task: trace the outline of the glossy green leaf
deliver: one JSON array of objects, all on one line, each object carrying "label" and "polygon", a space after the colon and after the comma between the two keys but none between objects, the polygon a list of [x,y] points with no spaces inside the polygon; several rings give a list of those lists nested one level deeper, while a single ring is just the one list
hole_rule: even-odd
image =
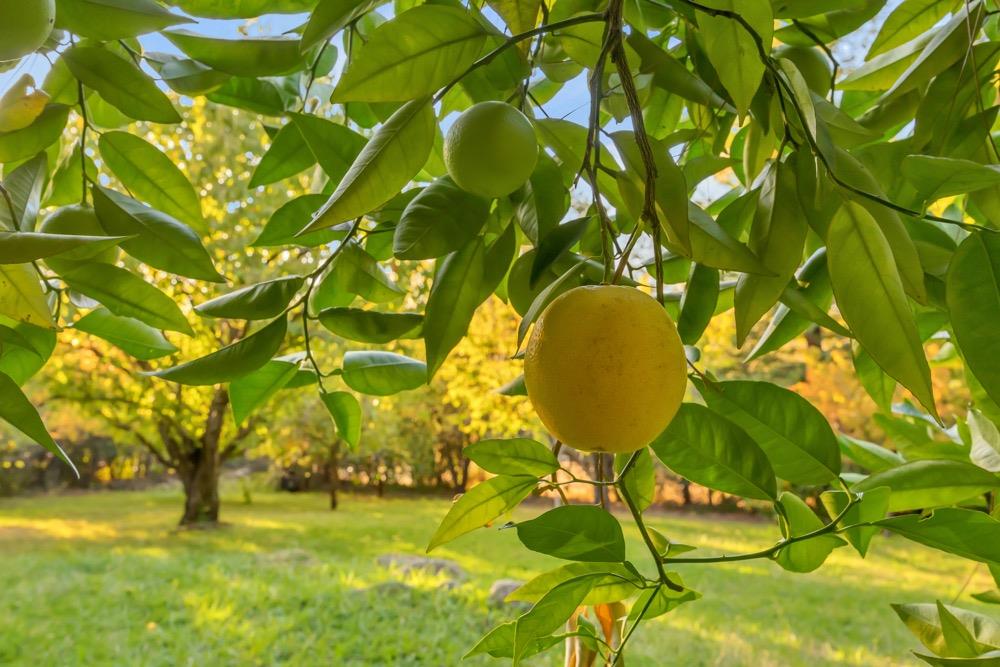
[{"label": "glossy green leaf", "polygon": [[924,646],[938,655],[949,655],[949,647],[944,635],[940,613],[942,606],[949,615],[967,629],[975,640],[984,645],[992,647],[1000,646],[1000,624],[993,617],[952,606],[946,606],[939,604],[891,604],[892,608],[907,627]]},{"label": "glossy green leaf", "polygon": [[512,475],[529,475],[540,477],[555,472],[559,467],[559,463],[550,449],[537,441],[526,438],[514,438],[502,440],[494,439],[481,440],[464,448],[463,454],[482,469],[495,474]]},{"label": "glossy green leaf", "polygon": [[1000,563],[1000,522],[986,514],[978,511],[958,508],[939,508],[926,518],[915,513],[887,518],[877,522],[876,525],[927,546],[971,560],[988,563]]},{"label": "glossy green leaf", "polygon": [[15,321],[4,317],[0,317],[0,342],[3,346],[0,356],[0,371],[11,377],[17,385],[22,385],[42,368],[55,350],[57,338],[55,330]]},{"label": "glossy green leaf", "polygon": [[235,379],[230,383],[229,392],[234,421],[237,426],[241,426],[257,408],[263,405],[290,382],[299,370],[300,364],[290,360],[272,359],[256,370]]},{"label": "glossy green leaf", "polygon": [[539,240],[534,256],[529,281],[529,286],[534,287],[538,280],[550,267],[553,263],[579,241],[591,226],[595,219],[589,216],[569,221],[557,226]]},{"label": "glossy green leaf", "polygon": [[249,374],[265,365],[279,350],[284,340],[287,329],[287,318],[282,316],[255,332],[234,343],[203,357],[172,367],[150,372],[145,374],[181,384],[198,386],[213,385],[231,381]]},{"label": "glossy green leaf", "polygon": [[[645,610],[641,620],[646,621],[668,613],[684,603],[702,598],[701,594],[688,588],[677,591],[662,585],[642,591],[633,603],[626,621],[630,625],[636,623],[640,611]],[[678,583],[679,576],[675,573],[667,573],[673,582]]]},{"label": "glossy green leaf", "polygon": [[593,585],[593,577],[587,576],[569,580],[558,585],[545,594],[532,608],[520,616],[516,621],[513,660],[514,666],[519,665],[522,658],[537,640],[554,632],[561,627],[576,610],[589,593]]},{"label": "glossy green leaf", "polygon": [[173,25],[194,22],[189,18],[171,13],[152,0],[57,0],[56,27],[64,29],[80,36],[103,41],[110,41],[154,32]]},{"label": "glossy green leaf", "polygon": [[875,56],[906,43],[917,37],[936,24],[952,5],[946,0],[909,0],[899,4],[885,19],[867,53],[866,60],[870,60]]},{"label": "glossy green leaf", "polygon": [[[910,306],[907,301],[889,244],[871,215],[860,205],[848,202],[834,216],[829,229],[827,241],[829,271],[839,310],[861,345],[880,367],[910,390],[931,413],[936,415],[929,370]],[[897,332],[888,337],[885,332]]]},{"label": "glossy green leaf", "polygon": [[183,313],[174,300],[145,280],[119,267],[94,262],[83,264],[75,264],[60,272],[60,276],[70,288],[96,300],[116,315],[138,319],[155,328],[169,330],[191,335],[192,331]]},{"label": "glossy green leaf", "polygon": [[866,491],[884,485],[892,490],[889,509],[894,512],[921,509],[928,509],[973,500],[987,492],[1000,486],[1000,478],[968,462],[945,460],[922,460],[905,463],[897,467],[873,474],[853,486],[854,491]]},{"label": "glossy green leaf", "polygon": [[708,214],[692,203],[689,207],[691,254],[692,258],[699,263],[712,268],[767,276],[772,273],[751,250],[734,238]]},{"label": "glossy green leaf", "polygon": [[270,319],[281,314],[304,283],[302,276],[287,276],[247,286],[214,298],[195,307],[195,312],[204,317],[256,320]]},{"label": "glossy green leaf", "polygon": [[254,170],[248,185],[253,188],[274,183],[297,174],[312,166],[316,163],[316,158],[308,148],[298,126],[294,123],[288,123],[280,128]]},{"label": "glossy green leaf", "polygon": [[403,297],[404,293],[388,275],[372,256],[354,242],[347,242],[332,264],[329,272],[320,285],[314,303],[319,307],[327,307],[321,297],[326,289],[350,295],[356,294],[373,303],[383,303],[395,301]]},{"label": "glossy green leaf", "polygon": [[69,466],[79,478],[79,474],[75,466],[59,445],[52,439],[44,425],[36,409],[22,392],[19,386],[5,373],[0,372],[0,394],[4,399],[0,404],[0,418],[32,440],[45,448]]},{"label": "glossy green leaf", "polygon": [[225,282],[225,278],[217,271],[211,258],[198,236],[191,228],[170,216],[148,207],[126,196],[111,190],[95,186],[91,190],[97,216],[105,232],[125,237],[119,244],[126,253],[149,265],[175,274],[209,282]]},{"label": "glossy green leaf", "polygon": [[621,526],[613,516],[600,507],[585,505],[564,505],[548,511],[534,519],[521,522],[515,526],[521,543],[530,550],[567,560],[590,562],[620,562],[625,560],[625,543]]},{"label": "glossy green leaf", "polygon": [[879,472],[902,465],[906,460],[896,452],[877,444],[848,436],[844,434],[838,434],[838,440],[842,453],[853,462],[870,472]]},{"label": "glossy green leaf", "polygon": [[773,469],[764,453],[748,434],[739,427],[703,406],[693,403],[684,403],[671,423],[650,445],[662,463],[679,475],[709,488],[744,497],[771,501],[776,498],[776,483]]},{"label": "glossy green leaf", "polygon": [[45,153],[40,153],[4,175],[2,182],[10,197],[12,206],[4,205],[0,207],[0,225],[11,230],[34,231],[40,206],[41,194],[48,176],[47,169],[47,159]]},{"label": "glossy green leaf", "polygon": [[354,395],[347,392],[340,392],[321,393],[321,400],[333,419],[336,427],[338,436],[344,440],[352,449],[357,448],[360,441],[363,415],[360,403]]},{"label": "glossy green leaf", "polygon": [[169,0],[168,4],[174,5],[186,12],[199,17],[224,19],[251,18],[267,13],[278,13],[291,14],[309,11],[314,4],[316,0]]},{"label": "glossy green leaf", "polygon": [[352,21],[371,9],[377,3],[373,0],[320,0],[312,10],[309,19],[302,33],[301,49],[306,50],[325,42],[343,29]]},{"label": "glossy green leaf", "polygon": [[302,234],[298,234],[311,220],[315,212],[319,210],[327,200],[327,196],[320,194],[305,194],[290,200],[273,213],[259,235],[251,245],[255,247],[269,247],[289,245],[297,245],[311,247],[326,244],[333,240],[344,236],[345,232],[328,229]]},{"label": "glossy green leaf", "polygon": [[183,95],[201,95],[216,91],[231,79],[231,75],[214,70],[203,64],[193,60],[159,52],[148,52],[144,54],[146,61],[159,75],[161,80],[174,91]]},{"label": "glossy green leaf", "polygon": [[469,532],[487,525],[516,506],[532,492],[538,482],[534,476],[517,476],[499,475],[479,484],[460,496],[451,507],[432,537],[427,548],[428,552],[441,545]]},{"label": "glossy green leaf", "polygon": [[466,192],[457,187],[449,177],[443,177],[436,180],[412,199],[403,211],[393,234],[393,253],[399,259],[427,259],[440,257],[463,247],[480,232],[489,214],[490,204],[486,199]]},{"label": "glossy green leaf", "polygon": [[995,473],[1000,472],[1000,430],[995,423],[990,420],[977,410],[969,409],[967,417],[967,422],[972,443],[970,453],[970,457],[973,463],[984,469]]},{"label": "glossy green leaf", "polygon": [[635,461],[625,473],[621,480],[635,505],[642,512],[654,503],[656,496],[656,473],[655,464],[648,448],[644,448],[633,454],[615,454],[613,468],[617,477],[621,476],[624,466],[635,455]]},{"label": "glossy green leaf", "polygon": [[73,324],[73,328],[102,339],[121,349],[134,358],[145,361],[156,359],[175,353],[177,349],[160,331],[134,318],[117,316],[104,307],[93,310]]},{"label": "glossy green leaf", "polygon": [[318,317],[323,326],[340,337],[354,341],[379,344],[385,344],[403,337],[409,337],[419,330],[424,319],[422,315],[414,313],[381,312],[356,308],[334,307],[321,311]]},{"label": "glossy green leaf", "polygon": [[[807,573],[819,568],[834,549],[844,544],[844,540],[832,534],[825,534],[814,538],[793,543],[782,548],[775,558],[775,562],[788,571],[799,573]],[[822,529],[823,523],[802,499],[789,492],[783,492],[778,499],[782,512],[785,527],[783,531],[786,537],[797,537]]]},{"label": "glossy green leaf", "polygon": [[985,165],[969,160],[923,155],[909,155],[903,160],[901,168],[903,176],[910,181],[925,203],[930,203],[945,197],[972,192],[1000,184],[1000,165]]},{"label": "glossy green leaf", "polygon": [[135,63],[102,47],[77,45],[64,52],[62,56],[72,73],[83,85],[96,91],[107,102],[131,118],[161,123],[179,123],[181,118],[167,96],[157,86]]},{"label": "glossy green leaf", "polygon": [[626,40],[640,57],[638,68],[642,74],[652,74],[652,81],[654,85],[697,104],[720,108],[730,106],[711,87],[689,70],[678,60],[661,48],[639,31],[631,31]]},{"label": "glossy green leaf", "polygon": [[719,271],[697,263],[692,263],[687,285],[680,302],[680,313],[677,320],[677,329],[683,343],[687,345],[695,345],[700,338],[714,315],[719,298],[720,277]]},{"label": "glossy green leaf", "polygon": [[269,116],[279,116],[295,107],[298,100],[294,91],[290,90],[287,84],[288,79],[261,79],[250,77],[233,77],[205,96],[209,101]]},{"label": "glossy green leaf", "polygon": [[972,233],[962,242],[951,261],[946,282],[946,298],[954,333],[968,368],[993,400],[1000,401],[1000,342],[996,333],[996,322],[1000,321],[1000,238],[991,233]]},{"label": "glossy green leaf", "polygon": [[206,227],[201,211],[200,201],[192,185],[176,165],[161,151],[138,136],[123,131],[110,131],[101,135],[99,141],[100,153],[106,164],[126,188],[137,198],[144,201],[154,208],[174,217],[200,231],[205,231]]},{"label": "glossy green leaf", "polygon": [[0,314],[16,321],[44,327],[52,327],[52,315],[38,275],[30,264],[18,264],[16,265],[0,265]]},{"label": "glossy green leaf", "polygon": [[27,128],[6,132],[0,132],[0,163],[9,163],[29,158],[44,150],[60,139],[68,118],[69,107],[59,104],[49,104],[37,118]]},{"label": "glossy green leaf", "polygon": [[22,264],[58,255],[80,247],[85,247],[97,250],[116,246],[124,237],[116,237],[19,232],[0,232],[0,264]]},{"label": "glossy green leaf", "polygon": [[402,13],[378,27],[358,51],[341,77],[331,97],[332,102],[373,102],[409,100],[432,93],[465,71],[479,55],[486,36],[484,27],[464,8],[441,5],[420,5]]},{"label": "glossy green leaf", "polygon": [[536,602],[550,590],[561,583],[575,578],[587,576],[592,579],[592,588],[584,600],[584,604],[591,605],[603,604],[625,600],[637,592],[639,583],[633,570],[619,563],[572,562],[537,576],[515,590],[507,596],[507,601]]},{"label": "glossy green leaf", "polygon": [[756,381],[732,381],[707,383],[698,379],[695,383],[705,401],[713,410],[741,427],[766,453],[777,476],[797,484],[821,484],[834,478],[841,472],[840,453],[834,433],[822,414],[804,398],[792,391],[768,382]]},{"label": "glossy green leaf", "polygon": [[462,249],[448,256],[440,263],[425,310],[426,317],[423,330],[428,368],[428,379],[432,378],[443,363],[450,352],[464,338],[476,309],[485,297],[483,285],[486,279],[485,248],[481,239],[475,239]]},{"label": "glossy green leaf", "polygon": [[373,351],[349,351],[344,356],[342,377],[347,385],[356,391],[368,395],[383,396],[417,388],[426,382],[426,364],[396,353]]},{"label": "glossy green leaf", "polygon": [[281,37],[261,37],[234,39],[225,39],[198,34],[185,30],[172,30],[161,33],[187,56],[216,70],[243,77],[275,76],[306,69],[309,64],[308,56],[301,53],[299,40]]},{"label": "glossy green leaf", "polygon": [[[840,533],[858,552],[864,558],[871,541],[880,529],[873,526],[860,526],[856,524],[865,524],[880,520],[885,517],[888,511],[891,490],[887,487],[875,487],[864,492],[861,501],[849,508],[838,524],[843,527],[854,526]],[[827,491],[820,495],[823,504],[831,518],[836,517],[848,506],[848,495],[842,491]]]},{"label": "glossy green leaf", "polygon": [[299,129],[308,152],[312,154],[330,180],[338,183],[343,177],[366,145],[366,137],[343,125],[315,115],[299,113],[292,116],[292,123]]},{"label": "glossy green leaf", "polygon": [[752,99],[760,84],[765,69],[757,49],[757,38],[768,50],[773,32],[773,15],[769,0],[738,1],[734,0],[712,0],[703,4],[713,8],[739,12],[756,33],[756,38],[748,33],[741,24],[725,16],[712,16],[702,12],[697,13],[697,20],[707,55],[740,114],[745,115]]},{"label": "glossy green leaf", "polygon": [[329,199],[303,231],[313,231],[351,220],[369,212],[391,199],[421,168],[426,161],[433,145],[435,133],[435,117],[430,98],[421,98],[405,104],[376,130]]}]

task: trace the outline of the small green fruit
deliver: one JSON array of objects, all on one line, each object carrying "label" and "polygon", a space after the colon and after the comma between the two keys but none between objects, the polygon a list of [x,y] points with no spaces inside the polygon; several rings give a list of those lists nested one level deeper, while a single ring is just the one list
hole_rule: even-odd
[{"label": "small green fruit", "polygon": [[444,160],[449,174],[457,185],[468,192],[488,198],[505,196],[519,188],[531,175],[537,162],[538,150],[537,142],[531,122],[517,109],[503,102],[489,101],[476,104],[460,115],[449,130],[444,143]]},{"label": "small green fruit", "polygon": [[0,0],[0,61],[15,60],[35,51],[45,44],[52,30],[55,19],[55,0]]}]

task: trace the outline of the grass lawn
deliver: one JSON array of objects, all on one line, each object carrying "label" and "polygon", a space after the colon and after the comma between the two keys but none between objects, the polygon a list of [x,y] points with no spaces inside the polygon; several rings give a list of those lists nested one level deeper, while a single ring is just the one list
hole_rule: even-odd
[{"label": "grass lawn", "polygon": [[[385,499],[345,496],[339,511],[329,512],[323,495],[255,494],[252,505],[244,505],[235,493],[225,499],[224,518],[231,526],[217,531],[173,532],[181,508],[178,494],[163,492],[109,493],[0,500],[0,664],[43,666],[94,665],[414,665],[503,664],[498,661],[460,659],[482,633],[514,612],[487,608],[486,593],[497,577],[528,578],[561,562],[524,550],[513,531],[481,530],[434,552],[465,567],[470,577],[453,591],[441,590],[441,577],[407,577],[411,590],[378,585],[402,579],[400,572],[379,567],[374,558],[388,552],[420,552],[449,503],[439,499]],[[847,548],[838,550],[817,574],[791,575],[768,561],[677,568],[704,597],[644,626],[632,644],[628,667],[891,665],[918,664],[908,651],[918,646],[888,606],[890,602],[952,600],[971,572],[969,563],[895,538],[878,538],[866,561]],[[713,517],[697,518],[661,514],[649,522],[675,540],[709,549],[746,552],[772,543],[778,533],[770,523]],[[990,587],[988,573],[981,567],[958,604],[983,610],[967,593]],[[629,554],[642,567],[650,567],[637,533],[629,533]],[[555,652],[531,664],[561,665]]]}]

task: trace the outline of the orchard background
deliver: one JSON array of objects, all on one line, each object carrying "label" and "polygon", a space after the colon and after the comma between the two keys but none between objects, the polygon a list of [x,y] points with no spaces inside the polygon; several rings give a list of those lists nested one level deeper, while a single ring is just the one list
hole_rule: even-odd
[{"label": "orchard background", "polygon": [[[492,0],[485,3],[330,0],[0,0],[0,494],[0,574],[7,597],[0,661],[13,664],[440,664],[695,665],[889,664],[992,665],[1000,663],[1000,509],[1000,151],[996,146],[1000,5],[988,0]],[[624,284],[654,297],[678,325],[690,378],[681,412],[648,447],[615,456],[580,452],[554,439],[540,422],[524,387],[522,351],[549,303],[578,286]],[[503,122],[453,141],[468,110],[485,104],[523,123],[534,160],[504,153],[515,137]],[[657,380],[626,380],[614,388],[613,424]]]}]

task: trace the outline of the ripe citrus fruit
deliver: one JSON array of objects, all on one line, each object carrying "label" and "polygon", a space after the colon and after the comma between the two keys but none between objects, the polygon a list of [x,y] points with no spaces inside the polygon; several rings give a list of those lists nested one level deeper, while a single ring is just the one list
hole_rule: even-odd
[{"label": "ripe citrus fruit", "polygon": [[458,117],[447,133],[444,145],[444,160],[449,174],[457,185],[468,192],[489,198],[505,196],[524,184],[534,170],[538,153],[537,141],[531,123],[520,111],[503,102],[487,101],[472,106]]},{"label": "ripe citrus fruit", "polygon": [[810,89],[822,97],[828,94],[831,86],[832,66],[828,59],[818,48],[789,45],[783,45],[774,50],[773,56],[789,59],[800,72]]},{"label": "ripe citrus fruit", "polygon": [[0,25],[0,61],[15,60],[33,52],[44,44],[52,30],[55,18],[55,0],[0,0],[0,16],[4,17]]},{"label": "ripe citrus fruit", "polygon": [[[48,216],[41,225],[38,231],[51,234],[98,236],[107,236],[93,209],[89,207],[73,205],[59,208]],[[53,260],[90,261],[113,263],[118,259],[118,249],[114,247],[96,250],[89,247],[81,247],[61,254],[51,259],[49,263]]]},{"label": "ripe citrus fruit", "polygon": [[528,395],[543,424],[560,441],[581,451],[630,452],[648,445],[669,424],[682,402],[687,381],[685,353],[673,322],[658,302],[635,288],[616,286],[583,286],[571,290],[553,300],[536,322],[526,348],[524,377]]}]

